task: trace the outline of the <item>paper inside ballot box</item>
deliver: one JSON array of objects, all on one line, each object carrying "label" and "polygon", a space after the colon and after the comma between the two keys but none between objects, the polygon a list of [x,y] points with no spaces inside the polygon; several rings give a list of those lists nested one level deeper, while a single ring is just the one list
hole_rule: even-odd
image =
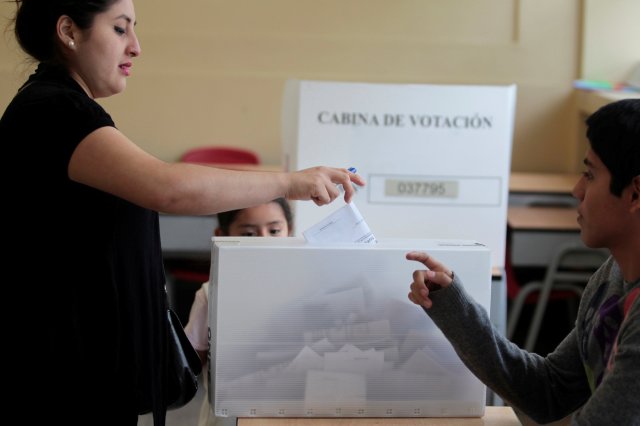
[{"label": "paper inside ballot box", "polygon": [[464,282],[465,290],[488,311],[490,306],[491,258],[489,250],[478,242],[463,240],[383,239],[374,245],[353,243],[309,243],[300,238],[213,237],[209,314],[210,364],[209,397],[216,416],[301,417],[344,416],[397,417],[482,416],[485,403],[485,388],[463,364],[445,337],[420,307],[411,303],[407,297],[414,269],[426,269],[421,263],[406,261],[405,254],[413,250],[426,251],[450,267]]}]

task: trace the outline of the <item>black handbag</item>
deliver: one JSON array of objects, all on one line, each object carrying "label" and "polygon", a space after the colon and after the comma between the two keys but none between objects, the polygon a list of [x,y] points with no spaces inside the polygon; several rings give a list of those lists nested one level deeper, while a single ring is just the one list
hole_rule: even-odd
[{"label": "black handbag", "polygon": [[[198,377],[202,370],[202,366],[200,358],[185,334],[183,327],[177,315],[171,308],[167,308],[168,333],[167,340],[167,346],[168,350],[167,357],[168,361],[167,366],[168,370],[167,375],[167,409],[170,410],[182,407],[192,400],[196,394],[198,389]],[[148,414],[151,410],[151,406],[150,401],[143,399],[139,406],[139,414]]]},{"label": "black handbag", "polygon": [[167,308],[168,324],[168,394],[167,392],[168,409],[175,409],[183,406],[193,399],[197,392],[198,388],[198,377],[202,370],[202,366],[200,358],[185,334],[183,327],[177,315],[172,309]]}]

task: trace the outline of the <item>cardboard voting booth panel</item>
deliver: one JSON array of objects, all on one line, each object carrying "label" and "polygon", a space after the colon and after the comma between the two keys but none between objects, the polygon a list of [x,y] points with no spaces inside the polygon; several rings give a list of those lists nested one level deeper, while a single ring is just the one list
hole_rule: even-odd
[{"label": "cardboard voting booth panel", "polygon": [[376,244],[341,243],[311,244],[300,238],[215,237],[213,246],[209,309],[210,345],[209,398],[216,416],[299,417],[413,417],[482,416],[485,404],[485,386],[465,367],[444,336],[420,307],[411,303],[407,298],[413,270],[425,268],[404,258],[409,250],[424,250],[446,263],[463,279],[466,290],[488,311],[490,306],[491,261],[489,249],[475,242],[464,240],[382,239]]},{"label": "cardboard voting booth panel", "polygon": [[[450,238],[473,239],[486,245],[492,250],[492,266],[503,268],[505,256],[508,190],[516,92],[515,86],[434,85],[292,81],[287,82],[284,93],[282,116],[283,160],[286,170],[297,170],[319,165],[339,167],[355,167],[367,181],[367,186],[360,191],[354,201],[377,238]],[[340,201],[320,208],[309,202],[295,202],[294,230],[297,236],[341,205]]]}]

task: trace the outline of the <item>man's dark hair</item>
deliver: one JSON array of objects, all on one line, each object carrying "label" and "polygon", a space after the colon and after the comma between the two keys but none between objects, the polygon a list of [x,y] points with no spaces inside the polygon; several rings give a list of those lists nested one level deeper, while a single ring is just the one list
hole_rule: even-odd
[{"label": "man's dark hair", "polygon": [[640,99],[624,99],[603,106],[589,117],[586,122],[588,127],[587,134],[591,148],[607,168],[611,175],[610,191],[613,195],[620,196],[624,188],[629,185],[634,177],[640,175]]}]

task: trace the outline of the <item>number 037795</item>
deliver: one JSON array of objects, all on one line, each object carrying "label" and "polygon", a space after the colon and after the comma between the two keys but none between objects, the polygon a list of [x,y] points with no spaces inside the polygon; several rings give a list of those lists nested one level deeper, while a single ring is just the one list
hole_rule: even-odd
[{"label": "number 037795", "polygon": [[456,198],[458,195],[458,181],[430,180],[412,180],[386,179],[384,188],[385,196],[402,197],[448,198]]}]

